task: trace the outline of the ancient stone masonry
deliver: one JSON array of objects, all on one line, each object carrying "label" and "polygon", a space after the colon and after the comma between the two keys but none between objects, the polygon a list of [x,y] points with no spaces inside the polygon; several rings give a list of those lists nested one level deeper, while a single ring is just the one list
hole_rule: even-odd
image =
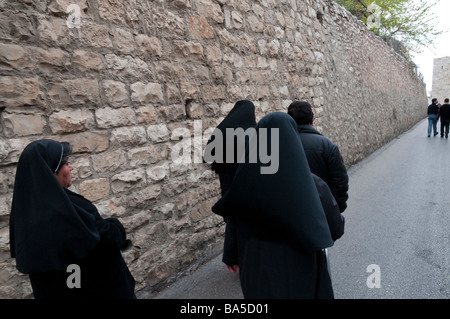
[{"label": "ancient stone masonry", "polygon": [[[207,141],[208,135],[239,99],[250,99],[256,104],[259,118],[273,111],[285,111],[293,100],[309,100],[315,108],[316,126],[339,145],[348,166],[357,162],[425,117],[427,101],[425,86],[402,59],[354,17],[332,1],[325,0],[64,0],[20,0],[0,2],[0,298],[28,298],[32,296],[27,276],[19,273],[9,255],[9,217],[17,160],[24,147],[33,140],[48,138],[70,142],[73,146],[74,183],[71,188],[94,202],[102,215],[118,217],[123,223],[133,244],[123,255],[137,281],[137,295],[143,299],[221,252],[223,241],[223,219],[210,211],[220,194],[218,180],[206,164],[195,162],[194,144]],[[189,160],[174,160],[180,154]]]},{"label": "ancient stone masonry", "polygon": [[445,99],[450,97],[450,56],[445,57],[434,59],[433,70],[433,80],[432,87],[431,98],[438,98],[439,103],[443,104]]}]

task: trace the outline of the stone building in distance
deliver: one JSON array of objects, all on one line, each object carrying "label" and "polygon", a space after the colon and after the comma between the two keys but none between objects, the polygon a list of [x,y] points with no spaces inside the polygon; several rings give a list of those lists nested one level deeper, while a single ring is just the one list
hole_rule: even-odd
[{"label": "stone building in distance", "polygon": [[438,98],[439,102],[443,104],[445,98],[450,98],[450,56],[434,59],[433,74],[432,87],[431,98]]}]

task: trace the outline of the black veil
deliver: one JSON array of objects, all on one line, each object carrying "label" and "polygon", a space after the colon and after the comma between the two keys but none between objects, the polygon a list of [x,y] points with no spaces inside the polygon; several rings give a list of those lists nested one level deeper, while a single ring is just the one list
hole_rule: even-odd
[{"label": "black veil", "polygon": [[62,143],[56,141],[44,139],[30,143],[21,154],[17,167],[10,220],[10,241],[11,257],[16,258],[16,265],[18,270],[23,273],[45,272],[55,270],[65,270],[68,265],[87,256],[98,244],[100,236],[95,225],[95,217],[79,207],[73,205],[67,194],[54,175],[64,160],[64,147]]}]

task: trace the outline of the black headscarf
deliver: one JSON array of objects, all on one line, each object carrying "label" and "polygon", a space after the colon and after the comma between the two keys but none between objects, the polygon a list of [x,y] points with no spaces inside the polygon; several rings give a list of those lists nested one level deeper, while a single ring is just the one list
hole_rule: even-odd
[{"label": "black headscarf", "polygon": [[65,191],[54,175],[64,161],[64,147],[62,143],[56,141],[44,139],[30,143],[21,154],[17,167],[10,220],[10,239],[11,257],[16,258],[16,265],[18,270],[23,273],[45,272],[55,270],[65,270],[67,266],[87,256],[98,244],[100,236],[95,226],[95,217],[79,207],[75,208]]},{"label": "black headscarf", "polygon": [[[267,129],[267,143],[263,141],[268,150],[272,150],[272,129],[278,129],[279,137],[277,144],[279,156],[279,167],[275,174],[261,174],[261,168],[268,165],[263,163],[259,157],[256,163],[251,163],[249,157],[239,166],[232,184],[230,188],[226,193],[212,208],[213,212],[222,216],[227,215],[246,220],[248,224],[255,225],[263,232],[281,234],[288,237],[296,245],[307,251],[316,251],[333,245],[329,229],[316,186],[315,186],[301,142],[297,132],[297,124],[287,113],[276,112],[265,116],[256,126],[257,140],[261,136],[263,129]],[[262,144],[252,140],[246,150],[246,157],[256,147],[260,149]]]},{"label": "black headscarf", "polygon": [[[239,160],[237,152],[240,141],[236,137],[232,140],[227,140],[226,128],[234,129],[241,128],[245,131],[249,128],[256,128],[255,108],[254,104],[248,100],[242,100],[237,102],[229,113],[216,128],[206,146],[206,150],[213,144],[211,144],[215,139],[215,134],[221,134],[223,140],[221,144],[223,157],[218,161],[212,162],[211,169],[216,172],[219,176],[222,191],[222,195],[227,190],[231,183],[237,169]],[[231,162],[226,160],[226,153],[227,145],[232,144],[234,147],[234,156]],[[211,153],[215,154],[215,149],[213,149]]]}]

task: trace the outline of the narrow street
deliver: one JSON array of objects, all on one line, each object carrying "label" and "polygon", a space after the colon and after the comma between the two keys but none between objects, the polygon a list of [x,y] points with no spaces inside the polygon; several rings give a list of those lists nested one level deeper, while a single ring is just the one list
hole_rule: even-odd
[{"label": "narrow street", "polygon": [[[336,298],[450,298],[450,188],[450,140],[443,139],[438,136],[427,138],[427,121],[423,120],[412,129],[373,154],[368,158],[349,170],[350,184],[348,208],[344,213],[346,220],[346,234],[329,250],[331,262],[333,281]],[[368,265],[377,265],[379,269],[379,287],[368,288],[368,277],[375,274],[374,270],[367,270]]]}]

